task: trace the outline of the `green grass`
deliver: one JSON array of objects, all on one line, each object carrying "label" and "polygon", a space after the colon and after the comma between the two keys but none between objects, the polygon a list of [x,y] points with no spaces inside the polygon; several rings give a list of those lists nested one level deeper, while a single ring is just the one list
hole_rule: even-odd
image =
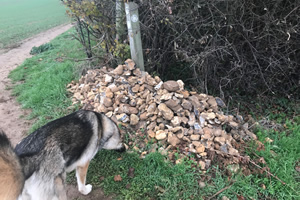
[{"label": "green grass", "polygon": [[[275,141],[271,143],[265,143],[265,150],[257,151],[255,146],[249,145],[248,153],[253,160],[263,157],[267,165],[258,163],[261,167],[269,166],[270,172],[286,183],[286,186],[273,177],[257,173],[257,167],[248,164],[253,171],[250,175],[246,176],[240,172],[230,175],[220,166],[214,165],[205,173],[193,168],[194,162],[187,159],[182,163],[177,165],[172,164],[166,157],[156,153],[148,154],[145,159],[140,159],[138,153],[126,153],[122,154],[112,151],[100,151],[92,161],[88,173],[87,182],[92,184],[96,187],[102,187],[106,193],[115,193],[117,199],[166,199],[170,200],[183,199],[201,199],[211,197],[223,189],[225,190],[212,199],[221,199],[224,195],[230,199],[267,199],[299,199],[300,177],[294,168],[300,157],[300,132],[299,117],[294,117],[290,121],[288,116],[294,116],[294,110],[288,115],[282,114],[281,109],[275,108],[281,112],[268,111],[270,118],[285,125],[285,129],[281,131],[261,128],[255,130],[259,138],[263,142],[267,136]],[[79,50],[81,47],[77,41],[72,39],[68,32],[51,41],[52,48],[27,60],[10,74],[10,78],[20,82],[14,88],[14,93],[24,108],[32,109],[31,118],[37,118],[37,123],[33,126],[33,130],[52,120],[62,116],[71,111],[66,108],[72,103],[66,91],[66,86],[69,82],[77,77],[75,72],[81,63],[76,62],[65,57],[79,59],[85,57],[84,52]],[[199,179],[206,182],[206,186],[201,189],[198,183]],[[74,172],[67,178],[71,182],[75,182]],[[122,181],[114,181],[116,175],[121,175]],[[134,173],[130,174],[129,169],[134,169]],[[284,104],[286,110],[288,106]]]},{"label": "green grass", "polygon": [[[203,191],[201,190],[197,181],[200,174],[194,173],[196,169],[191,167],[191,161],[186,161],[178,165],[174,165],[168,161],[159,153],[152,153],[146,156],[143,160],[139,158],[138,153],[123,153],[123,154],[112,151],[107,151],[103,150],[98,153],[96,157],[92,160],[87,177],[87,182],[91,183],[95,186],[101,186],[106,193],[113,193],[119,195],[117,199],[168,199],[172,200],[179,199],[199,199]],[[119,175],[122,177],[122,181],[114,181],[114,176]],[[129,177],[129,168],[135,169],[133,175]],[[71,179],[74,183],[75,181],[74,173]],[[103,176],[103,180],[99,179]]]},{"label": "green grass", "polygon": [[[63,115],[67,112],[66,107],[71,106],[71,100],[67,97],[66,85],[76,78],[74,71],[80,63],[76,63],[71,58],[78,59],[82,58],[86,55],[80,50],[79,42],[73,39],[70,34],[72,30],[61,35],[52,41],[51,40],[52,49],[46,51],[26,60],[25,62],[10,73],[9,77],[14,81],[22,81],[22,83],[15,86],[12,93],[17,96],[17,100],[22,104],[23,108],[31,109],[32,111],[30,118],[37,118],[37,121],[31,130],[34,130],[49,121],[57,118]],[[71,59],[65,59],[66,57]]]},{"label": "green grass", "polygon": [[6,47],[13,46],[14,44],[43,31],[47,30],[58,25],[66,23],[70,21],[68,17],[65,13],[65,8],[59,0],[0,0],[0,49]]}]

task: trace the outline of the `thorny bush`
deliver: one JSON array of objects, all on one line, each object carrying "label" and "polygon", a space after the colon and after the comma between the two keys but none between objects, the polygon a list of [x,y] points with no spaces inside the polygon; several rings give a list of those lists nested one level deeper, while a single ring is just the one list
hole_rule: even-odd
[{"label": "thorny bush", "polygon": [[[300,75],[300,7],[299,0],[219,0],[215,1],[209,0],[155,0],[151,1],[143,0],[134,0],[139,6],[141,29],[146,71],[158,73],[164,79],[182,79],[187,83],[194,85],[202,92],[219,93],[222,98],[237,91],[241,94],[261,94],[266,93],[283,94],[289,97],[299,95]],[[109,52],[116,48],[115,32],[115,1],[103,0],[78,1],[72,0],[67,0],[72,12],[80,22],[87,24],[87,28],[100,44]],[[84,3],[88,2],[97,7],[97,15],[87,9],[83,9]],[[82,6],[72,7],[73,3],[82,4]],[[122,19],[125,24],[125,14]],[[121,42],[129,43],[126,39]]]}]

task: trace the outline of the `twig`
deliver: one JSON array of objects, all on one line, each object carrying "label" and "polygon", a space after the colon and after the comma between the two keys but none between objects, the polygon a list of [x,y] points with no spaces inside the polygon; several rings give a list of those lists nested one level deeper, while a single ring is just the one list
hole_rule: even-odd
[{"label": "twig", "polygon": [[230,188],[233,184],[233,181],[231,184],[227,186],[220,190],[212,196],[207,199],[209,200],[213,198],[221,193],[226,190]]},{"label": "twig", "polygon": [[268,172],[266,173],[270,175],[279,181],[284,185],[286,185],[286,183],[280,179],[275,175],[271,173],[265,169],[264,169],[260,166],[255,163],[255,162],[250,159],[249,162],[255,166],[261,169],[266,172]]}]

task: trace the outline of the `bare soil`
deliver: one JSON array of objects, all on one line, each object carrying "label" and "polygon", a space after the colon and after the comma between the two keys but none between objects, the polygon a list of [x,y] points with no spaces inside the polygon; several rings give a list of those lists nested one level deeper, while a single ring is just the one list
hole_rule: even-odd
[{"label": "bare soil", "polygon": [[[31,110],[26,110],[22,109],[20,104],[17,102],[15,97],[11,95],[11,91],[10,89],[12,85],[11,81],[8,77],[10,71],[14,69],[19,65],[23,63],[25,59],[32,57],[29,53],[32,47],[41,45],[48,42],[72,27],[69,23],[68,25],[62,25],[51,29],[41,33],[33,37],[27,39],[23,41],[19,44],[10,49],[0,49],[0,128],[6,133],[12,144],[14,147],[27,134],[29,129],[33,122],[33,120],[26,120],[26,115],[27,117]],[[98,199],[109,200],[112,198],[110,197],[106,197],[102,191],[98,188],[94,189],[89,195],[85,196],[81,195],[78,191],[76,186],[72,185],[68,185],[67,188],[68,199],[73,200],[87,199],[88,200],[94,200]]]}]

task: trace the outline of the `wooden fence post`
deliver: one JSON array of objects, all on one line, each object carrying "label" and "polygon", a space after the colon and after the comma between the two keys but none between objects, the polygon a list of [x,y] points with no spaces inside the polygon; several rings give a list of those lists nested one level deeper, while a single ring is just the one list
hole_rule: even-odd
[{"label": "wooden fence post", "polygon": [[144,71],[144,62],[142,48],[141,35],[140,30],[138,10],[138,6],[137,4],[133,2],[128,2],[130,3],[125,3],[126,18],[127,22],[128,34],[130,43],[130,47],[131,55],[132,59],[141,70]]}]

